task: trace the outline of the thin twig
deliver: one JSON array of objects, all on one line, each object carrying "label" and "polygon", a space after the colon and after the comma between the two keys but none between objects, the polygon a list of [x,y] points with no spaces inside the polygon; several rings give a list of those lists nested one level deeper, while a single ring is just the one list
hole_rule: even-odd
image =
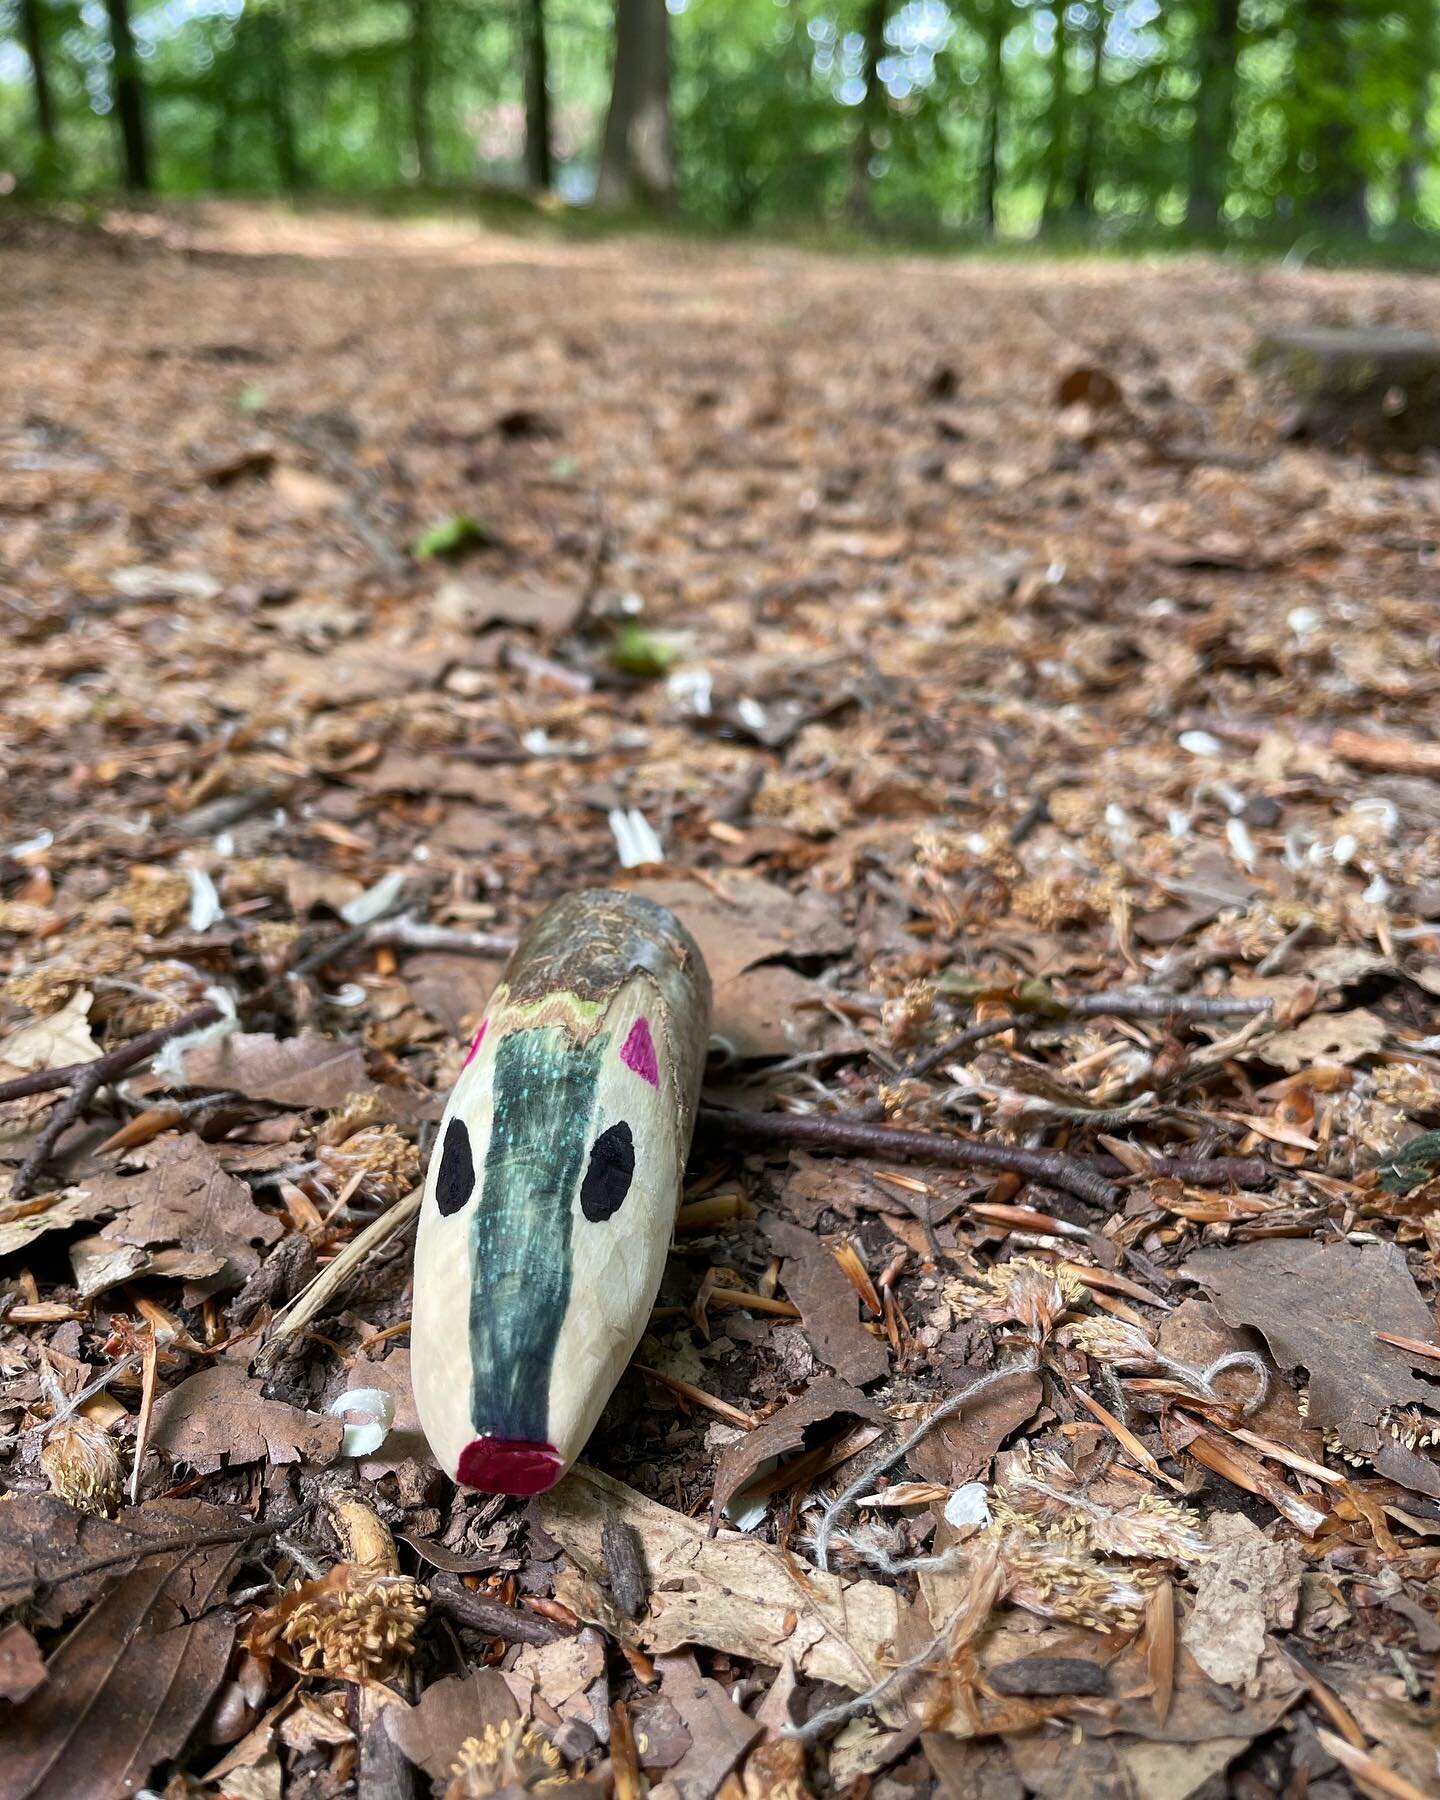
[{"label": "thin twig", "polygon": [[1150,1019],[1170,1018],[1200,1020],[1254,1015],[1271,1010],[1273,1003],[1269,998],[1230,996],[1194,996],[1177,993],[1124,990],[1083,995],[1062,1003],[1069,1017],[1109,1016]]},{"label": "thin twig", "polygon": [[946,1039],[920,1055],[898,1072],[897,1080],[922,1078],[944,1062],[976,1043],[1009,1030],[1024,1027],[1033,1021],[1018,1015],[1008,1015],[976,1023]]},{"label": "thin twig", "polygon": [[173,1554],[222,1544],[247,1541],[284,1532],[297,1523],[311,1508],[307,1505],[271,1521],[190,1533],[148,1533],[136,1530],[125,1521],[124,1529],[132,1532],[135,1541],[123,1548],[76,1564],[67,1564],[50,1574],[23,1575],[0,1585],[0,1605],[8,1606],[35,1590],[60,1586],[126,1563],[135,1563],[157,1554]]},{"label": "thin twig", "polygon": [[800,1145],[966,1168],[983,1167],[1013,1173],[1066,1190],[1096,1207],[1107,1209],[1119,1204],[1120,1190],[1091,1167],[1073,1155],[1057,1150],[1032,1150],[886,1126],[831,1114],[760,1113],[702,1106],[699,1122],[715,1136],[736,1143],[759,1145]]},{"label": "thin twig", "polygon": [[497,959],[508,957],[516,947],[517,939],[511,934],[482,933],[434,925],[420,921],[409,913],[366,926],[360,941],[368,947],[386,946]]},{"label": "thin twig", "polygon": [[431,1610],[466,1628],[480,1631],[489,1637],[499,1637],[511,1642],[542,1646],[556,1642],[569,1635],[555,1624],[534,1614],[523,1612],[471,1592],[451,1573],[440,1571],[430,1578]]},{"label": "thin twig", "polygon": [[208,1001],[165,1025],[137,1035],[92,1061],[32,1072],[0,1084],[0,1103],[77,1084],[83,1079],[93,1080],[92,1093],[155,1053],[174,1037],[215,1024],[222,1015],[218,1007]]}]

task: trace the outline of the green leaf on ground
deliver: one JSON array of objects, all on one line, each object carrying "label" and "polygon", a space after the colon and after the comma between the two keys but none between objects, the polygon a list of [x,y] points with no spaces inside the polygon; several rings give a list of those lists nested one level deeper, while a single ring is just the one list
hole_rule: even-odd
[{"label": "green leaf on ground", "polygon": [[467,513],[456,513],[438,522],[419,535],[412,544],[412,553],[418,561],[459,558],[474,549],[492,541],[493,534],[487,526]]}]

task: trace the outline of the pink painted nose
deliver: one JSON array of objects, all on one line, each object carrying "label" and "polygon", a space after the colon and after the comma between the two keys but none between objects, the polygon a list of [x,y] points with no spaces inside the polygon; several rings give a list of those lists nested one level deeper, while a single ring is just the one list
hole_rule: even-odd
[{"label": "pink painted nose", "polygon": [[467,1444],[459,1459],[457,1478],[461,1484],[487,1492],[524,1496],[541,1493],[554,1486],[564,1472],[563,1460],[552,1445],[541,1442],[480,1437]]}]

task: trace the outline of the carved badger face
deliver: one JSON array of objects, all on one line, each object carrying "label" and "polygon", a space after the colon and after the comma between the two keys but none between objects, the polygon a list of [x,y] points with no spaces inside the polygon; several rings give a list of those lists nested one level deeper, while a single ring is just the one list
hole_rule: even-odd
[{"label": "carved badger face", "polygon": [[491,1491],[530,1495],[552,1486],[577,1457],[646,1327],[662,1275],[674,1219],[684,1161],[669,1032],[656,984],[637,972],[600,1006],[557,993],[538,1004],[512,1007],[498,990],[449,1102],[430,1165],[417,1238],[411,1374],[422,1426],[436,1456],[457,1482]]}]

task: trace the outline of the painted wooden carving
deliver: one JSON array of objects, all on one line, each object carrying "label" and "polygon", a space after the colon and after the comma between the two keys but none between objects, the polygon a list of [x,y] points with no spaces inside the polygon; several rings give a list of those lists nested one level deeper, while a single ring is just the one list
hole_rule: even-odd
[{"label": "painted wooden carving", "polygon": [[416,1243],[411,1374],[421,1423],[440,1464],[461,1484],[496,1492],[532,1494],[553,1486],[579,1453],[646,1327],[662,1275],[698,1102],[709,1028],[710,982],[697,945],[670,911],[637,896],[599,889],[569,894],[548,907],[521,942],[494,992],[444,1116],[429,1170]]}]

